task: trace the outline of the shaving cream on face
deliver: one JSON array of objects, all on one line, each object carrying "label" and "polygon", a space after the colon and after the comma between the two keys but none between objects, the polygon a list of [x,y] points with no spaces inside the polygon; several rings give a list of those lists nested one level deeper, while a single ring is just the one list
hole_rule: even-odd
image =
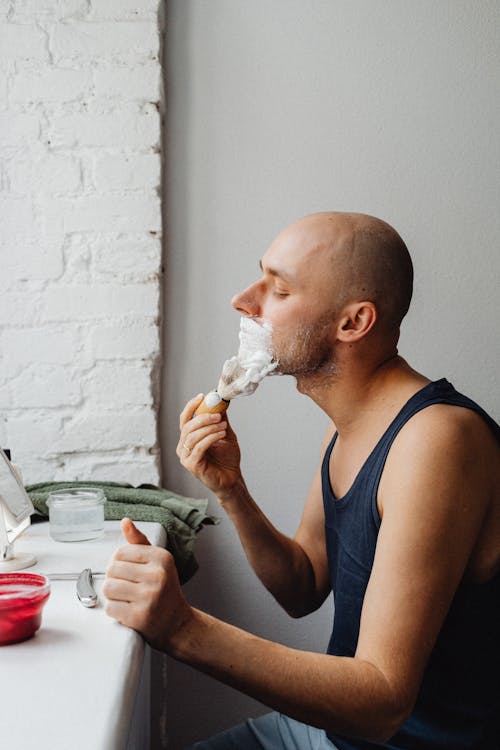
[{"label": "shaving cream on face", "polygon": [[224,363],[217,391],[222,398],[228,401],[240,395],[249,395],[255,391],[261,380],[273,371],[279,363],[273,359],[271,348],[271,338],[272,328],[269,322],[258,323],[251,317],[241,317],[239,339],[240,343],[238,354]]}]

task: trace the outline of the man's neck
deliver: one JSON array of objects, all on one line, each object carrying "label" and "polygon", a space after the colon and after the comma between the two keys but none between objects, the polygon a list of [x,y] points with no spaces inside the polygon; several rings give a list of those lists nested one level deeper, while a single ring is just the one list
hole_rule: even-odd
[{"label": "man's neck", "polygon": [[416,392],[430,381],[415,371],[399,355],[395,354],[382,361],[363,367],[349,367],[348,363],[339,364],[338,372],[327,379],[310,377],[297,382],[298,390],[311,398],[333,421],[339,434],[347,437],[360,429],[364,429],[365,425],[378,415],[401,406]]}]

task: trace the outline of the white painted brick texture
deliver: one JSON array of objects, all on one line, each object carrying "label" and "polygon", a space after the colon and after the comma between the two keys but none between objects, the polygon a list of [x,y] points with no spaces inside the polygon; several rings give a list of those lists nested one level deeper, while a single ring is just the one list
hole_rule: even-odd
[{"label": "white painted brick texture", "polygon": [[161,269],[160,138],[160,106],[161,88],[159,0],[0,0],[0,445],[10,448],[26,482],[93,479],[138,483],[159,481],[158,464],[156,383],[159,359],[159,293]]}]

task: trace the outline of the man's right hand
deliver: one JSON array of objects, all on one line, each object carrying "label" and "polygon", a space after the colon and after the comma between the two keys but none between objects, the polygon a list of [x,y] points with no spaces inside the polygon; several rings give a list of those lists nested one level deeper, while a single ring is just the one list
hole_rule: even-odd
[{"label": "man's right hand", "polygon": [[216,495],[221,502],[230,495],[235,488],[243,483],[240,467],[240,451],[236,436],[229,424],[226,414],[210,414],[206,413],[194,416],[195,410],[204,398],[200,394],[189,401],[180,415],[180,436],[176,451],[182,465]]}]

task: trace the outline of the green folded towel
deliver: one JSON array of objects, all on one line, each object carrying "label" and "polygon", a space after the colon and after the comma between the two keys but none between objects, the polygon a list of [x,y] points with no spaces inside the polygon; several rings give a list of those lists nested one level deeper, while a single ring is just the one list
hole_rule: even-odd
[{"label": "green folded towel", "polygon": [[143,484],[136,487],[126,483],[85,481],[63,482],[42,483],[27,485],[26,489],[37,512],[41,516],[48,517],[47,498],[51,492],[70,487],[94,487],[102,489],[106,498],[104,510],[106,520],[120,520],[125,517],[138,521],[156,522],[161,524],[167,532],[167,549],[173,554],[181,583],[184,583],[192,577],[198,568],[193,552],[196,533],[206,524],[215,524],[219,522],[216,518],[207,514],[208,500],[185,497],[150,484]]}]

